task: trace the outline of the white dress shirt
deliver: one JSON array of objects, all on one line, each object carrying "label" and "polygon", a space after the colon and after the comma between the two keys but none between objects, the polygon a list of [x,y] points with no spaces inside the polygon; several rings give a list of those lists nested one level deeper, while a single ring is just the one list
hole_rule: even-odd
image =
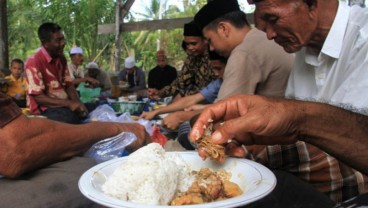
[{"label": "white dress shirt", "polygon": [[323,45],[321,52],[317,52],[305,47],[300,51],[296,53],[296,57],[293,69],[288,82],[288,86],[286,92],[286,96],[306,100],[312,100],[326,102],[335,105],[348,105],[355,108],[368,108],[368,96],[364,93],[368,93],[368,9],[364,9],[357,6],[350,7],[342,3],[339,3],[338,10],[330,31]]}]

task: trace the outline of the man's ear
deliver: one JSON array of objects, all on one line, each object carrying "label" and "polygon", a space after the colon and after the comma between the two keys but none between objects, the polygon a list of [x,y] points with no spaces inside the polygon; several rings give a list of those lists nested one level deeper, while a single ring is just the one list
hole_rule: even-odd
[{"label": "man's ear", "polygon": [[41,41],[41,45],[46,48],[48,48],[48,41],[44,39],[42,40]]},{"label": "man's ear", "polygon": [[313,4],[309,5],[308,4],[309,10],[309,17],[312,19],[316,18],[318,11],[318,1],[314,1]]},{"label": "man's ear", "polygon": [[229,37],[231,28],[230,27],[229,23],[225,22],[219,22],[217,27],[217,31],[219,35],[227,38]]}]

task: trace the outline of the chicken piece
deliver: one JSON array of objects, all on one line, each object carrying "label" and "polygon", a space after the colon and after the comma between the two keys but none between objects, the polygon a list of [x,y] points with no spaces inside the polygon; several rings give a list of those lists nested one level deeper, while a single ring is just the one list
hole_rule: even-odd
[{"label": "chicken piece", "polygon": [[211,183],[207,184],[207,188],[205,192],[206,197],[210,199],[210,201],[216,200],[218,198],[222,195],[222,192],[223,188],[221,180],[215,175],[211,175],[208,179],[208,181]]},{"label": "chicken piece", "polygon": [[174,199],[171,203],[171,205],[178,206],[183,205],[200,204],[204,203],[204,201],[201,194],[199,193],[190,193],[178,197]]},{"label": "chicken piece", "polygon": [[196,179],[187,191],[181,195],[175,198],[171,203],[171,205],[184,205],[204,203],[215,201],[222,200],[236,196],[242,194],[242,191],[238,185],[229,181],[231,174],[223,170],[215,172],[208,168],[202,168],[200,171],[196,172]]},{"label": "chicken piece", "polygon": [[230,198],[243,194],[243,192],[237,184],[230,181],[223,181],[224,191],[226,197],[229,198]]},{"label": "chicken piece", "polygon": [[224,146],[212,143],[210,140],[212,132],[212,128],[213,124],[211,123],[205,130],[203,137],[200,138],[196,141],[197,147],[205,151],[211,160],[214,160],[220,163],[221,163],[224,161],[225,157],[225,148]]}]

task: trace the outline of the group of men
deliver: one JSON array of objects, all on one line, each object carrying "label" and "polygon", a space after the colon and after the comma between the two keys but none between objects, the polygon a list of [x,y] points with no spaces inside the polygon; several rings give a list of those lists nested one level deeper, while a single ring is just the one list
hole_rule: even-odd
[{"label": "group of men", "polygon": [[[165,110],[169,111],[187,108],[186,101],[180,105],[180,99],[196,98],[196,103],[207,99],[215,103],[203,108],[195,108],[177,113],[183,114],[183,122],[200,113],[190,132],[190,143],[195,143],[211,120],[217,126],[211,137],[213,143],[225,145],[229,156],[248,158],[262,163],[274,171],[278,181],[276,188],[271,194],[249,207],[332,207],[350,198],[359,196],[353,203],[367,205],[367,194],[368,152],[366,104],[368,99],[361,95],[367,85],[365,67],[368,47],[366,18],[368,10],[356,6],[350,7],[336,0],[254,0],[256,29],[250,27],[236,0],[214,0],[206,4],[184,28],[184,45],[188,55],[181,73],[170,85],[161,89],[154,85],[147,92],[150,97],[162,97],[175,94],[179,99]],[[31,182],[22,180],[0,179],[3,202],[14,207],[28,205],[30,199],[36,199],[32,203],[39,205],[64,201],[68,198],[69,207],[86,206],[89,202],[77,193],[76,181],[82,172],[93,164],[89,159],[77,157],[96,141],[116,135],[122,131],[132,131],[138,139],[127,148],[134,150],[151,141],[143,127],[137,124],[91,123],[76,126],[39,118],[30,119],[22,115],[11,99],[0,94],[0,106],[2,114],[0,121],[1,129],[0,174],[10,178],[20,177]],[[43,47],[27,61],[26,70],[34,110],[47,113],[48,109],[37,103],[46,103],[50,106],[75,112],[85,112],[85,107],[78,99],[67,69],[65,58],[62,54],[65,42],[61,28],[53,23],[45,23],[39,29],[39,37]],[[121,77],[136,83],[137,74],[128,72]],[[50,179],[40,189],[35,181],[42,177]],[[135,61],[125,60],[126,68],[135,68]],[[211,58],[208,48],[223,57]],[[20,199],[14,196],[12,190],[22,190]],[[199,155],[204,158],[208,156],[204,149],[198,149]],[[339,207],[353,207],[354,205],[343,203]],[[179,124],[170,124],[170,118],[165,125],[175,127]],[[212,60],[220,60],[219,66],[209,61]],[[40,193],[33,194],[32,190],[39,189]],[[47,193],[49,199],[39,198]],[[45,78],[50,85],[42,85]],[[217,77],[216,88],[212,81]],[[65,172],[75,177],[65,177]],[[217,73],[215,68],[223,70]],[[61,110],[56,115],[65,112]]]},{"label": "group of men", "polygon": [[[278,183],[274,192],[263,200],[252,205],[251,207],[331,207],[354,196],[361,195],[351,202],[342,203],[339,207],[356,207],[367,204],[367,178],[367,134],[364,126],[368,119],[365,115],[366,99],[358,95],[367,87],[365,67],[367,58],[366,23],[367,10],[356,6],[350,7],[341,2],[334,0],[322,1],[318,0],[296,1],[268,0],[255,0],[255,26],[266,33],[268,39],[273,40],[284,48],[287,53],[295,53],[295,60],[288,82],[285,95],[291,100],[287,100],[251,95],[239,95],[218,102],[204,110],[194,125],[190,136],[193,142],[203,134],[203,126],[208,126],[211,119],[214,123],[223,122],[212,134],[212,142],[226,146],[229,155],[240,157],[250,157],[265,164],[276,172]],[[216,0],[210,2],[197,13],[194,19],[202,28],[205,36],[212,44],[215,50],[219,50],[224,41],[215,41],[223,35],[230,35],[226,30],[226,19],[218,16],[212,18],[208,11],[229,6],[229,1]],[[208,156],[204,149],[199,149],[199,154],[203,157]],[[349,112],[333,105],[356,111],[359,113]],[[259,151],[265,144],[266,150]],[[328,195],[320,195],[321,191]],[[302,179],[297,181],[294,176]]]},{"label": "group of men", "polygon": [[[204,41],[208,42],[210,49],[227,58],[228,58],[221,86],[218,90],[216,104],[208,108],[200,117],[191,134],[192,142],[181,143],[189,149],[194,147],[192,143],[203,133],[203,126],[208,126],[208,121],[215,118],[215,122],[222,122],[227,119],[234,119],[229,115],[237,115],[247,122],[243,125],[236,118],[227,125],[219,127],[218,133],[224,133],[223,137],[219,137],[213,142],[225,144],[235,135],[241,134],[238,142],[235,138],[228,146],[230,156],[246,157],[261,162],[273,170],[284,170],[276,174],[280,179],[289,174],[287,178],[297,176],[296,182],[303,181],[325,195],[313,195],[312,199],[304,200],[306,197],[283,201],[269,201],[265,204],[258,204],[253,206],[274,206],[285,207],[302,204],[306,207],[313,206],[322,207],[331,206],[363,193],[367,192],[367,172],[361,168],[356,171],[350,161],[340,160],[341,155],[330,154],[333,145],[321,144],[300,135],[284,142],[267,140],[261,142],[250,140],[241,141],[248,131],[257,135],[259,129],[274,117],[267,117],[280,112],[272,112],[271,103],[285,101],[273,100],[260,101],[256,96],[242,96],[227,98],[239,94],[251,94],[272,97],[287,97],[293,99],[318,101],[350,109],[365,114],[365,98],[357,94],[365,87],[364,81],[365,45],[364,35],[364,24],[360,17],[365,14],[363,9],[356,7],[351,8],[338,1],[321,2],[317,1],[289,1],[285,2],[261,0],[256,2],[255,20],[257,28],[265,32],[250,28],[244,13],[240,11],[237,1],[214,0],[208,3],[195,15],[194,22],[203,32]],[[191,110],[176,112],[166,116],[163,123],[166,127],[175,129],[201,112],[198,107],[188,107],[204,98],[198,90],[195,98],[190,96],[161,109],[142,114],[142,118],[152,118],[158,114],[186,109]],[[280,50],[281,46],[287,53],[296,53],[294,65],[292,55],[288,56]],[[309,196],[312,191],[306,188],[304,193],[302,188],[299,195]],[[258,122],[251,116],[254,108],[257,117],[265,116]],[[199,149],[200,156],[206,157],[206,151]],[[269,135],[275,129],[266,130],[263,134]],[[356,17],[350,16],[351,12],[357,12]],[[324,11],[333,8],[333,14]],[[276,110],[283,106],[272,105]],[[267,39],[274,39],[279,46]],[[289,15],[293,15],[294,21],[289,19]],[[262,145],[241,145],[250,143]],[[293,189],[283,187],[282,191]],[[263,107],[255,107],[260,102]],[[285,124],[277,123],[279,128]],[[287,129],[288,133],[296,129]],[[179,142],[181,132],[179,127]],[[281,132],[276,131],[276,137]],[[249,127],[251,121],[255,123]],[[360,161],[365,160],[354,158]]]}]

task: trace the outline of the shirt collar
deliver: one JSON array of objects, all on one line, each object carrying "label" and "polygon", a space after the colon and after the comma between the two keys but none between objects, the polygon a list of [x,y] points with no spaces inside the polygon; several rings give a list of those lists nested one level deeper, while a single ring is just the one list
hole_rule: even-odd
[{"label": "shirt collar", "polygon": [[[12,81],[17,81],[17,79],[12,75],[14,74],[10,74],[10,77]],[[22,81],[23,77],[22,76],[18,79]]]},{"label": "shirt collar", "polygon": [[50,63],[52,60],[52,58],[44,47],[41,47],[40,52],[41,50],[41,52],[45,57],[48,63]]},{"label": "shirt collar", "polygon": [[325,54],[334,58],[339,58],[341,51],[343,43],[344,37],[348,22],[350,11],[350,7],[345,4],[346,3],[340,2],[339,3],[338,8],[335,19],[334,20],[331,28],[323,45],[321,52]]}]

